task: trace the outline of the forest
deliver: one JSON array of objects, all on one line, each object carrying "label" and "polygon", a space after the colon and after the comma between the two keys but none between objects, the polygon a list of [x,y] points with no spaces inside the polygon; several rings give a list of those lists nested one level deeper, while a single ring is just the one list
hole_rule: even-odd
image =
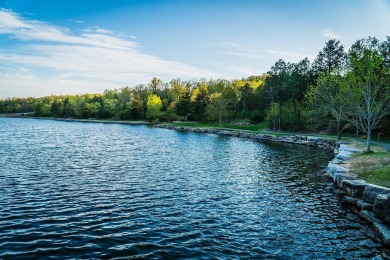
[{"label": "forest", "polygon": [[149,84],[106,90],[102,93],[92,94],[19,98],[15,97],[0,100],[0,114],[34,112],[36,117],[87,118],[133,120],[147,120],[151,122],[191,121],[200,122],[245,122],[254,124],[266,121],[269,129],[281,131],[308,131],[334,133],[340,135],[343,130],[356,134],[363,134],[370,138],[374,133],[381,132],[385,135],[390,135],[390,37],[383,41],[373,37],[356,40],[348,50],[336,39],[328,40],[313,62],[306,58],[296,63],[287,62],[282,59],[276,61],[267,73],[235,80],[215,79],[208,80],[204,79],[185,81],[173,78],[169,83],[157,78],[152,78]]}]

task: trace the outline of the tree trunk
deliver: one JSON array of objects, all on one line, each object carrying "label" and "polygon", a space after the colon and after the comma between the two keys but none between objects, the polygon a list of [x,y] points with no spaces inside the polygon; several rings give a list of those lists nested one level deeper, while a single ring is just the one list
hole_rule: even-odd
[{"label": "tree trunk", "polygon": [[220,114],[219,117],[219,127],[221,130],[222,126],[222,114]]},{"label": "tree trunk", "polygon": [[282,106],[280,102],[279,103],[278,121],[278,131],[281,131],[281,124],[282,118],[281,120],[282,114]]},{"label": "tree trunk", "polygon": [[337,120],[337,135],[338,133],[337,139],[338,141],[341,140],[341,136],[340,125],[340,120]]},{"label": "tree trunk", "polygon": [[367,138],[366,151],[369,152],[372,150],[370,149],[371,143],[371,129],[369,128],[367,132]]},{"label": "tree trunk", "polygon": [[294,130],[296,131],[298,128],[298,120],[299,122],[298,116],[296,104],[295,98],[293,98],[293,103],[294,113],[296,117],[295,128]]}]

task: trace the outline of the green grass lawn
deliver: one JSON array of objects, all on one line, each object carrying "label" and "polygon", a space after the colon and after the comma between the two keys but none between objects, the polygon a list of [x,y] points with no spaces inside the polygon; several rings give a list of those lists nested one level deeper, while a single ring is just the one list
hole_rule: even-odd
[{"label": "green grass lawn", "polygon": [[[234,130],[235,129],[239,130],[260,131],[266,128],[266,123],[253,124],[249,125],[235,125],[228,123],[223,123],[221,128],[226,128]],[[189,122],[175,121],[171,123],[171,125],[176,126],[189,127],[210,128],[219,128],[219,124],[217,123],[201,123]]]},{"label": "green grass lawn", "polygon": [[359,178],[365,180],[369,183],[387,187],[390,187],[390,152],[375,152],[368,154],[362,153],[356,154],[349,160],[350,169],[353,173],[357,174]]}]

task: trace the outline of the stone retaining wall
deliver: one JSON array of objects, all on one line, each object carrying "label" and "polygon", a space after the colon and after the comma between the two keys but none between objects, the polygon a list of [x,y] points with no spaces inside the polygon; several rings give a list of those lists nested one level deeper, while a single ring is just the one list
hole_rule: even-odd
[{"label": "stone retaining wall", "polygon": [[327,171],[329,175],[339,190],[336,191],[337,194],[343,197],[343,202],[352,205],[357,209],[356,213],[363,219],[372,225],[373,228],[377,233],[382,242],[387,246],[390,246],[390,230],[388,225],[390,224],[390,189],[383,187],[367,183],[366,181],[358,179],[357,175],[351,173],[349,169],[343,166],[351,157],[353,153],[362,152],[361,150],[352,148],[346,144],[340,144],[338,153],[334,159],[328,164]]},{"label": "stone retaining wall", "polygon": [[335,140],[317,137],[307,136],[300,136],[296,135],[290,136],[278,136],[267,134],[246,133],[233,130],[219,129],[200,128],[182,127],[178,127],[166,125],[155,125],[156,127],[189,132],[206,133],[222,135],[227,136],[231,136],[248,139],[257,140],[272,140],[270,141],[289,143],[309,146],[316,147],[320,148],[329,152],[338,151],[338,145]]}]

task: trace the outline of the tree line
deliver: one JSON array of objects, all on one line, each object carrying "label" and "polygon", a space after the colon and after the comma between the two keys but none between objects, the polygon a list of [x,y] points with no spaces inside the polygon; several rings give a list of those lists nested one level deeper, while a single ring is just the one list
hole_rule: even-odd
[{"label": "tree line", "polygon": [[127,120],[172,121],[176,120],[204,122],[223,122],[242,121],[256,123],[265,121],[270,129],[290,131],[330,131],[339,134],[345,129],[358,133],[364,133],[368,136],[367,150],[370,151],[370,140],[374,130],[378,129],[386,134],[390,134],[390,36],[384,42],[373,37],[357,40],[347,51],[339,41],[334,39],[328,41],[312,63],[306,58],[296,63],[287,62],[282,59],[276,61],[267,73],[236,80],[219,79],[215,80],[201,80],[184,81],[177,79],[166,82],[154,77],[149,84],[107,90],[100,94],[49,96],[38,98],[10,98],[0,100],[0,113],[12,113],[35,112],[36,116],[50,117],[118,119]]}]

